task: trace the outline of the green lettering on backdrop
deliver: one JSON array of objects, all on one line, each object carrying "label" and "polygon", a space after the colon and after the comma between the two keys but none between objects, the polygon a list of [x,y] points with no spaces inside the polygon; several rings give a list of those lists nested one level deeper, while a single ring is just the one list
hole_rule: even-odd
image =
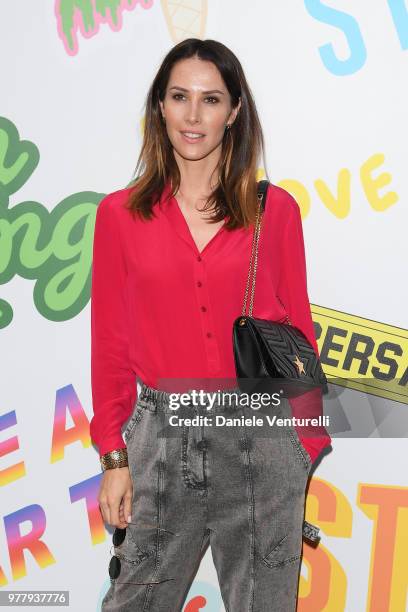
[{"label": "green lettering on backdrop", "polygon": [[[75,317],[89,301],[90,295],[93,236],[97,205],[105,194],[86,191],[76,193],[65,198],[50,211],[40,203],[33,201],[24,201],[9,208],[10,199],[28,180],[38,165],[40,157],[38,149],[32,141],[20,140],[16,126],[5,117],[0,117],[0,285],[6,284],[16,276],[35,281],[33,289],[34,304],[40,314],[51,321],[62,321]],[[12,305],[0,297],[0,328],[8,327],[13,317]]]}]

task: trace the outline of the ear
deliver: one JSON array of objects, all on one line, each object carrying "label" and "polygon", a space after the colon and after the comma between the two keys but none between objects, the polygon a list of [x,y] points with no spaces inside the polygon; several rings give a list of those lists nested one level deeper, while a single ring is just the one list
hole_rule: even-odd
[{"label": "ear", "polygon": [[241,96],[239,99],[238,105],[234,108],[230,114],[229,118],[227,122],[228,123],[232,125],[232,124],[235,120],[241,107]]},{"label": "ear", "polygon": [[159,101],[160,108],[161,110],[162,118],[164,118],[164,105],[162,101],[160,99]]}]

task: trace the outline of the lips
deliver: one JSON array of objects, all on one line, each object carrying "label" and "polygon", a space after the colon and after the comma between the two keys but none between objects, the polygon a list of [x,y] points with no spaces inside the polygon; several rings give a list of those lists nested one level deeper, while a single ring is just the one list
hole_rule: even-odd
[{"label": "lips", "polygon": [[185,140],[190,143],[200,142],[204,137],[205,135],[201,133],[195,132],[180,132],[184,140]]}]

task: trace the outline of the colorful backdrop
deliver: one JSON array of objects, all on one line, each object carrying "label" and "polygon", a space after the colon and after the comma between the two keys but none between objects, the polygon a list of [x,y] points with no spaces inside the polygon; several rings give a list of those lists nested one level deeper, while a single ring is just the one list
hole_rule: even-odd
[{"label": "colorful backdrop", "polygon": [[[108,569],[111,533],[104,525],[96,502],[101,469],[87,429],[92,413],[90,377],[90,278],[95,210],[103,195],[129,184],[142,140],[144,96],[159,65],[169,48],[186,37],[215,38],[230,46],[242,63],[258,106],[266,141],[266,169],[271,180],[293,194],[301,207],[307,256],[309,295],[325,372],[336,379],[333,414],[343,415],[333,439],[333,449],[316,468],[308,490],[306,518],[321,528],[322,540],[316,551],[304,543],[298,609],[302,612],[402,612],[407,609],[408,555],[407,411],[408,343],[406,264],[407,198],[406,76],[408,64],[408,6],[403,0],[357,2],[350,0],[251,0],[50,0],[23,2],[15,0],[0,7],[1,83],[0,114],[0,326],[2,373],[0,392],[0,583],[2,590],[69,590],[71,611],[97,611],[109,584]],[[188,596],[185,611],[224,612],[209,548]]]}]

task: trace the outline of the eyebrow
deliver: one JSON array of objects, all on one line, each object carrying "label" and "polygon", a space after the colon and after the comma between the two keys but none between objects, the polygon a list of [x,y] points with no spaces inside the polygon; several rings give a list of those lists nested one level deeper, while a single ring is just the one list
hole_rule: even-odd
[{"label": "eyebrow", "polygon": [[[204,94],[208,94],[217,93],[223,95],[224,95],[224,92],[214,89],[216,90],[212,90],[201,92]],[[177,89],[186,92],[188,92],[188,89],[178,86],[173,86],[168,89],[172,90],[170,89]]]}]

